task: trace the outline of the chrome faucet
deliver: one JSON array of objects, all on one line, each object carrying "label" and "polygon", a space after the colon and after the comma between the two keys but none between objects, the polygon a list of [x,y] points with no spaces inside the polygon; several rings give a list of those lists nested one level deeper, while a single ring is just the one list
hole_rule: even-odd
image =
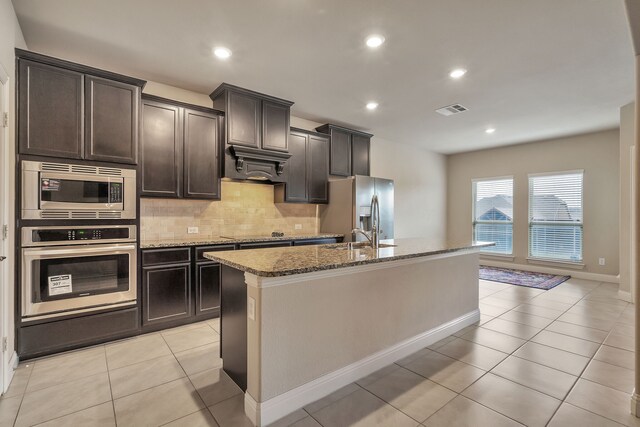
[{"label": "chrome faucet", "polygon": [[370,233],[368,233],[360,228],[353,229],[351,234],[361,234],[368,240],[370,244],[373,249],[379,249],[379,240],[380,230],[379,226],[380,220],[380,216],[378,196],[374,194],[371,201],[371,208],[370,206],[372,221],[372,229]]}]

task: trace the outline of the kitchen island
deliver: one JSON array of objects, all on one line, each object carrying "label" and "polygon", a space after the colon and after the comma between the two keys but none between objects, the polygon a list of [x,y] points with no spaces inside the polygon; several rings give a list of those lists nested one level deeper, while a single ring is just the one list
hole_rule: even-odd
[{"label": "kitchen island", "polygon": [[205,257],[222,264],[221,317],[221,353],[225,370],[245,392],[245,413],[258,426],[266,425],[354,381],[429,345],[479,320],[478,299],[478,253],[481,247],[493,244],[481,242],[455,244],[424,239],[385,240],[377,251],[365,245],[349,250],[346,244],[205,253]]}]

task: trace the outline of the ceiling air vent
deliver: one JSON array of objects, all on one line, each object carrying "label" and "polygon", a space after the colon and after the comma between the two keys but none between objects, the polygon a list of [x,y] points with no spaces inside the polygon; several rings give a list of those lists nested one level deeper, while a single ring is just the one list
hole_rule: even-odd
[{"label": "ceiling air vent", "polygon": [[467,111],[468,109],[465,107],[459,104],[455,104],[447,106],[434,110],[438,113],[445,116],[449,116]]}]

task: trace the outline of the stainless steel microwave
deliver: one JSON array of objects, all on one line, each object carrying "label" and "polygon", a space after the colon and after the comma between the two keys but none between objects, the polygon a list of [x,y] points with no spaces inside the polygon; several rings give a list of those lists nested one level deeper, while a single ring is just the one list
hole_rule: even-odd
[{"label": "stainless steel microwave", "polygon": [[21,166],[22,180],[22,204],[21,215],[22,219],[136,219],[136,170],[130,169],[45,162],[23,161]]}]

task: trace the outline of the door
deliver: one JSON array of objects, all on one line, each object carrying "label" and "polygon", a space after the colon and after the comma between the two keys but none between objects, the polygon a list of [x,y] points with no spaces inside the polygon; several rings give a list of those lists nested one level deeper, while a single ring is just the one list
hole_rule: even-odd
[{"label": "door", "polygon": [[309,172],[308,195],[308,199],[310,203],[328,203],[328,184],[329,162],[329,142],[327,138],[310,135],[308,145],[308,164]]},{"label": "door", "polygon": [[343,176],[351,176],[351,134],[348,132],[336,129],[331,129],[330,156],[330,172],[332,175]]},{"label": "door", "polygon": [[290,114],[290,108],[285,105],[268,101],[263,101],[262,106],[262,149],[288,152],[288,142]]},{"label": "door", "polygon": [[375,178],[375,191],[378,196],[380,212],[380,239],[390,239],[394,238],[394,180]]},{"label": "door", "polygon": [[20,59],[19,64],[19,84],[18,96],[19,120],[18,133],[19,149],[21,154],[27,154],[79,159],[83,157],[84,151],[84,129],[83,116],[84,98],[83,75],[75,72]]},{"label": "door", "polygon": [[141,195],[146,196],[181,197],[183,141],[181,128],[182,124],[182,108],[171,105],[149,100],[143,100],[142,111],[141,171]]},{"label": "door", "polygon": [[289,148],[291,156],[287,162],[288,168],[288,174],[286,188],[286,202],[307,202],[308,198],[307,189],[307,139],[306,135],[298,132],[291,132],[290,137]]},{"label": "door", "polygon": [[260,127],[261,119],[261,99],[250,95],[229,91],[228,94],[228,103],[226,120],[228,128],[227,133],[229,145],[241,145],[255,148],[259,148],[260,144],[260,135],[261,131]]},{"label": "door", "polygon": [[194,110],[184,109],[184,197],[204,199],[220,199],[220,157],[219,116]]},{"label": "door", "polygon": [[370,138],[362,135],[354,134],[352,136],[352,168],[351,175],[370,175],[369,166]]},{"label": "door", "polygon": [[132,164],[137,164],[138,124],[138,118],[140,90],[137,86],[86,75],[85,80],[86,106],[85,123],[86,129],[85,144],[85,158],[91,160]]}]

